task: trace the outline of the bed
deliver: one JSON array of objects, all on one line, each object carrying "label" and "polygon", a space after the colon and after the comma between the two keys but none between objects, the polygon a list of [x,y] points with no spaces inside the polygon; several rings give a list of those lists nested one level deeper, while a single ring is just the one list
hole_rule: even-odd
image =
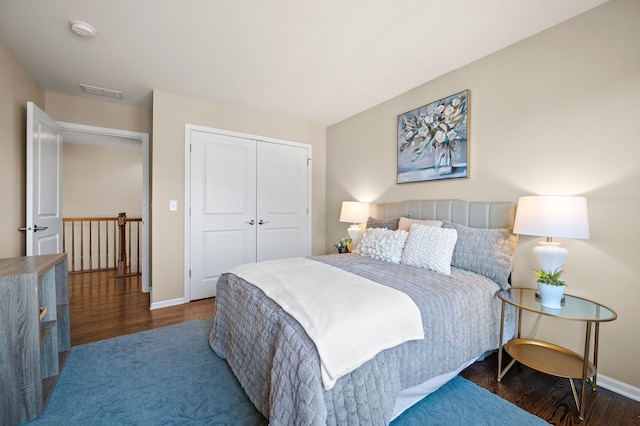
[{"label": "bed", "polygon": [[[225,359],[251,401],[271,424],[387,424],[409,407],[453,377],[484,354],[498,348],[501,305],[495,296],[497,289],[507,288],[517,239],[510,231],[516,206],[505,202],[470,202],[458,200],[426,200],[373,205],[372,211],[378,219],[370,221],[361,242],[362,253],[319,256],[304,261],[340,270],[409,297],[420,312],[421,336],[384,349],[328,384],[324,369],[325,361],[319,354],[321,346],[311,338],[306,320],[297,319],[264,293],[271,295],[271,288],[251,283],[242,267],[222,275],[217,284],[217,312],[208,342],[214,352]],[[426,266],[420,263],[423,249],[433,239],[432,232],[436,235],[456,235],[447,271],[438,270],[442,258]],[[396,238],[403,233],[391,229],[403,223],[411,225],[401,248],[402,256],[399,263],[387,257],[373,235],[380,233]],[[296,274],[278,273],[282,282],[295,282]],[[513,334],[513,318],[507,319],[506,338]],[[385,319],[374,326],[382,329],[389,321]],[[381,319],[389,309],[384,308],[377,311]],[[438,247],[452,245],[439,239]],[[416,262],[407,255],[418,253]],[[340,293],[333,286],[327,293]],[[342,327],[341,319],[336,317],[335,322]]]}]

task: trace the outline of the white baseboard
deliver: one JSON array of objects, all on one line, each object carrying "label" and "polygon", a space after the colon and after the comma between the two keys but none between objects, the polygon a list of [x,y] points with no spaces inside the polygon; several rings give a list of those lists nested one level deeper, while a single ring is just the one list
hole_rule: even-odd
[{"label": "white baseboard", "polygon": [[173,299],[157,302],[153,302],[150,307],[150,310],[158,309],[183,304],[189,302],[182,298],[176,298],[178,299]]},{"label": "white baseboard", "polygon": [[597,379],[597,385],[616,393],[636,401],[640,402],[640,388],[636,387],[630,385],[603,375],[598,374]]}]

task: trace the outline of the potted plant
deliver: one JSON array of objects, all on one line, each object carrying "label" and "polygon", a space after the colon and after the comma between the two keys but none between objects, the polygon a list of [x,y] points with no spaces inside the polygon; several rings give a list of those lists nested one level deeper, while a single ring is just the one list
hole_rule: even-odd
[{"label": "potted plant", "polygon": [[541,305],[551,309],[561,309],[561,303],[564,295],[566,284],[561,278],[564,273],[564,271],[559,268],[553,271],[536,270],[535,274],[537,278],[539,293],[540,291]]},{"label": "potted plant", "polygon": [[338,251],[340,253],[349,253],[349,244],[352,240],[349,238],[341,238],[340,240],[333,245],[333,249]]}]

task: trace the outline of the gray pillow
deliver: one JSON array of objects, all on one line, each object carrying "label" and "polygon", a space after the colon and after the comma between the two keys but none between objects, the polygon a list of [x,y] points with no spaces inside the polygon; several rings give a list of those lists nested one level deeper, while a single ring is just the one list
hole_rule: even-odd
[{"label": "gray pillow", "polygon": [[398,230],[399,217],[390,219],[376,219],[370,216],[368,219],[366,228],[385,228],[394,231]]},{"label": "gray pillow", "polygon": [[514,234],[508,228],[494,229],[471,228],[460,224],[443,221],[443,228],[457,229],[458,237],[452,257],[452,266],[485,276],[496,282],[501,288],[507,290],[510,286],[508,281],[511,270],[517,244],[518,236]]}]

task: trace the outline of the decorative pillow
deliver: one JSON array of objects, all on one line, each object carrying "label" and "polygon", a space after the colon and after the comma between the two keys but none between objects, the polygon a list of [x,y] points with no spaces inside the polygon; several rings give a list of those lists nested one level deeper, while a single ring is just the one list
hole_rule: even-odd
[{"label": "decorative pillow", "polygon": [[401,257],[408,233],[402,230],[394,231],[382,228],[370,228],[365,231],[362,236],[358,246],[359,254],[365,256],[394,263],[400,263]]},{"label": "decorative pillow", "polygon": [[457,230],[417,224],[412,224],[410,230],[401,259],[401,263],[418,267],[430,269],[443,274],[450,274],[451,268],[451,260],[457,238]]},{"label": "decorative pillow", "polygon": [[404,217],[399,217],[398,229],[400,229],[409,232],[412,224],[418,224],[422,225],[431,226],[442,227],[443,222],[440,220],[421,220],[408,218]]},{"label": "decorative pillow", "polygon": [[508,228],[494,229],[471,228],[460,224],[444,221],[443,228],[455,229],[458,233],[458,240],[455,247],[452,260],[452,266],[467,270],[487,277],[493,280],[503,289],[509,289],[508,278],[510,274],[518,240],[518,236],[514,234]]},{"label": "decorative pillow", "polygon": [[385,228],[394,231],[398,229],[399,218],[383,219],[376,219],[370,216],[368,219],[366,228]]}]

